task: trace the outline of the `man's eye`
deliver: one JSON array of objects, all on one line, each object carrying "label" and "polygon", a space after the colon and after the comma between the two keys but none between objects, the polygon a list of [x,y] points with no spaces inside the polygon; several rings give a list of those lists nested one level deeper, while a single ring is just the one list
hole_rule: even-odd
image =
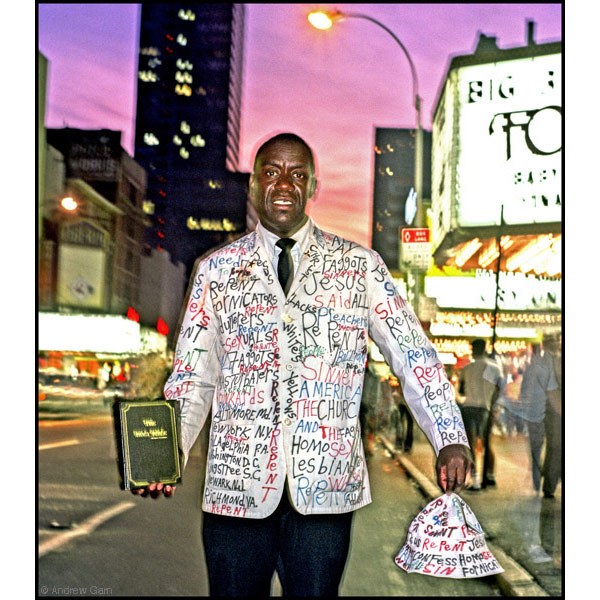
[{"label": "man's eye", "polygon": [[295,173],[294,176],[299,179],[304,179],[306,178],[306,174],[302,173]]}]

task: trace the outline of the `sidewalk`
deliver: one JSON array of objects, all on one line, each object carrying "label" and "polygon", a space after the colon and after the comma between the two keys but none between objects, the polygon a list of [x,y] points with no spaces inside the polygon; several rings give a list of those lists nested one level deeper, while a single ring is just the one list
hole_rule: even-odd
[{"label": "sidewalk", "polygon": [[[562,581],[562,485],[558,487],[555,499],[549,500],[534,494],[529,470],[528,441],[524,434],[511,437],[492,436],[492,445],[496,454],[496,486],[479,491],[464,490],[461,495],[475,513],[485,532],[489,547],[505,570],[503,574],[497,576],[499,585],[504,594],[512,596],[561,596],[563,588]],[[393,446],[391,437],[383,432],[379,433],[380,440],[417,483],[423,493],[431,499],[439,496],[441,492],[435,481],[435,454],[423,433],[415,425],[415,439],[410,453],[397,452]],[[530,546],[535,543],[541,544],[553,561],[535,563],[529,553]]]}]

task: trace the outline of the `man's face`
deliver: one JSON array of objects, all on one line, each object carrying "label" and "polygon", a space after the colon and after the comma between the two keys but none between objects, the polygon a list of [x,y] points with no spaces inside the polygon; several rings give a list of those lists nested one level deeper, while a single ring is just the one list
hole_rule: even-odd
[{"label": "man's face", "polygon": [[288,237],[302,227],[308,218],[305,212],[307,201],[314,195],[315,181],[310,153],[304,145],[298,142],[278,140],[266,146],[257,158],[254,172],[250,177],[250,192],[261,223],[265,228],[280,237]]}]

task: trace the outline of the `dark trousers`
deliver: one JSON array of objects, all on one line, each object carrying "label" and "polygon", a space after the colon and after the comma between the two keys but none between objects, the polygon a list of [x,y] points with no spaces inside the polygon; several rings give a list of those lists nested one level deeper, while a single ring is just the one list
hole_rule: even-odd
[{"label": "dark trousers", "polygon": [[[534,489],[539,492],[541,486],[545,494],[554,494],[562,473],[562,417],[551,408],[547,406],[544,421],[537,423],[527,421],[532,467],[532,473]],[[543,464],[541,457],[544,438],[546,442],[545,453]]]},{"label": "dark trousers", "polygon": [[276,511],[264,519],[253,519],[233,517],[203,513],[203,538],[211,596],[270,596],[270,586],[273,574],[277,570],[284,596],[312,596],[317,597],[336,596],[348,555],[351,531],[352,513],[328,515],[301,515],[291,506],[286,491]]}]

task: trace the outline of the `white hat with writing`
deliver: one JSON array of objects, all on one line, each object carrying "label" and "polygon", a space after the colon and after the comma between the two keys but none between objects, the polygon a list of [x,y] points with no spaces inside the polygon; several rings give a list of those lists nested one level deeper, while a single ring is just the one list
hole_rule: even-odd
[{"label": "white hat with writing", "polygon": [[414,519],[409,529],[406,542],[395,558],[395,563],[409,573],[420,573],[439,577],[462,578],[484,577],[504,571],[487,547],[482,529],[475,515],[462,498],[453,493],[448,495],[445,494],[430,502]]}]

